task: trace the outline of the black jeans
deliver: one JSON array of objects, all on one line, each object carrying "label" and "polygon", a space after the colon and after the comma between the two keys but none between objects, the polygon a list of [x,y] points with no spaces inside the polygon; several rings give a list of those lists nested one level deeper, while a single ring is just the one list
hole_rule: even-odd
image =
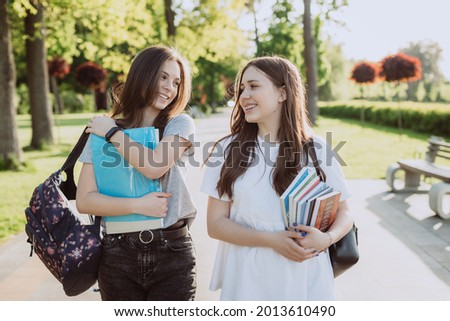
[{"label": "black jeans", "polygon": [[98,275],[98,282],[102,300],[171,301],[194,300],[196,287],[196,261],[194,247],[190,234],[173,240],[159,240],[145,245],[138,240],[124,236],[105,235],[102,241],[103,247],[103,256]]}]

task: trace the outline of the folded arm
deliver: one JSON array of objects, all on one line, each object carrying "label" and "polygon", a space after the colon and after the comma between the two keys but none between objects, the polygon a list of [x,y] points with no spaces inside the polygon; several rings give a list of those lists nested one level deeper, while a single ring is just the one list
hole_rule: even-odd
[{"label": "folded arm", "polygon": [[223,201],[209,196],[207,212],[207,220],[208,234],[213,238],[230,243],[242,246],[259,247],[268,247],[273,249],[288,259],[300,262],[315,256],[316,254],[314,249],[306,249],[298,245],[294,240],[299,237],[299,233],[291,231],[270,232],[258,231],[254,229],[240,225],[229,218],[231,202]]},{"label": "folded arm", "polygon": [[82,167],[78,183],[76,199],[76,205],[79,212],[82,213],[101,216],[112,216],[123,215],[133,213],[156,217],[162,217],[166,216],[168,198],[170,194],[159,192],[150,193],[138,198],[127,198],[113,197],[98,193],[94,172],[93,165],[85,162]]},{"label": "folded arm", "polygon": [[[185,151],[191,147],[192,143],[188,140],[177,135],[172,135],[166,136],[160,141],[155,149],[148,148],[134,141],[122,131],[116,131],[110,139],[110,141],[117,150],[128,162],[132,166],[149,179],[156,179],[160,178],[173,166],[175,162]],[[112,118],[105,116],[95,116],[88,125],[86,132],[95,134],[102,137],[113,127],[116,126],[115,122]]]},{"label": "folded arm", "polygon": [[175,135],[169,136],[165,136],[160,142],[154,150],[137,143],[124,133],[121,131],[115,134],[112,138],[111,141],[120,154],[135,168],[146,177],[150,179],[156,179],[160,178],[173,166],[175,162],[191,145],[190,141]]}]

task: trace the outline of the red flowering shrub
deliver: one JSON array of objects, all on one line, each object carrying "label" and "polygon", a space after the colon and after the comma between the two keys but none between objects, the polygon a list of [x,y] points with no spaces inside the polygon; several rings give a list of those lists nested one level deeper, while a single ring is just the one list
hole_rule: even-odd
[{"label": "red flowering shrub", "polygon": [[80,84],[89,88],[94,89],[98,87],[104,83],[107,77],[107,71],[100,66],[92,62],[85,62],[77,67],[75,74],[75,78]]},{"label": "red flowering shrub", "polygon": [[355,65],[352,70],[350,79],[351,79],[357,83],[360,84],[372,83],[376,81],[378,74],[379,71],[377,65],[374,64],[369,62],[362,62],[355,64]]},{"label": "red flowering shrub", "polygon": [[388,56],[384,58],[381,62],[381,69],[380,76],[384,78],[384,80],[389,82],[414,81],[421,79],[421,63],[419,59],[402,53],[397,54]]},{"label": "red flowering shrub", "polygon": [[59,57],[56,57],[51,60],[47,62],[49,74],[50,76],[59,78],[61,79],[65,77],[70,71],[70,66],[63,58]]}]

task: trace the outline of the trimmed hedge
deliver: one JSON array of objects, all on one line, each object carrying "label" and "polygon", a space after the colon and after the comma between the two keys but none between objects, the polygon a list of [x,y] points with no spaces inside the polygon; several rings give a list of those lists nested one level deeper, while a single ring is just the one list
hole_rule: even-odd
[{"label": "trimmed hedge", "polygon": [[360,120],[362,111],[364,114],[364,121],[366,122],[388,126],[398,128],[399,115],[400,115],[403,129],[409,129],[417,132],[446,137],[450,137],[450,111],[438,110],[426,110],[410,109],[390,107],[360,106],[354,106],[342,104],[331,105],[327,104],[320,107],[320,115],[328,117],[354,119]]}]

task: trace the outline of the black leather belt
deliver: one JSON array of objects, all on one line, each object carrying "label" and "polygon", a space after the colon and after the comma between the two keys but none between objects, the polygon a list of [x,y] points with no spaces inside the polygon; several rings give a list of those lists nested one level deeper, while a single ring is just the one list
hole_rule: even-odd
[{"label": "black leather belt", "polygon": [[185,221],[182,220],[165,229],[147,230],[136,232],[124,233],[115,235],[120,236],[126,237],[140,242],[143,244],[150,244],[150,243],[162,240],[172,240],[183,237],[188,235],[188,227]]}]

